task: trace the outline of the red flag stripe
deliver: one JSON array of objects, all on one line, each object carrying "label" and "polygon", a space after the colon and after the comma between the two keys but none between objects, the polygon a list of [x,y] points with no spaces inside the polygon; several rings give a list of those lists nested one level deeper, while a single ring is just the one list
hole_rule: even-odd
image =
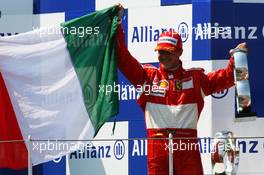
[{"label": "red flag stripe", "polygon": [[[19,140],[23,140],[16,118],[16,116],[12,106],[3,78],[1,74],[0,75],[0,139],[1,141],[6,140],[4,141]],[[1,143],[0,141],[0,168],[22,169],[27,167],[27,149],[24,143],[25,142],[17,142]]]}]

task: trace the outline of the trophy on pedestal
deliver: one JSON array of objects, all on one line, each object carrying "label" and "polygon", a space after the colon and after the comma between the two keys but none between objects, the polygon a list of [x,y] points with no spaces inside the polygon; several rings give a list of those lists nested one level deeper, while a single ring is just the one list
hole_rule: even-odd
[{"label": "trophy on pedestal", "polygon": [[252,112],[251,105],[251,96],[250,91],[249,76],[248,65],[247,56],[247,52],[239,49],[234,49],[233,53],[235,65],[234,71],[234,75],[236,87],[235,91],[236,99],[236,119],[251,118],[255,119],[256,113]]}]

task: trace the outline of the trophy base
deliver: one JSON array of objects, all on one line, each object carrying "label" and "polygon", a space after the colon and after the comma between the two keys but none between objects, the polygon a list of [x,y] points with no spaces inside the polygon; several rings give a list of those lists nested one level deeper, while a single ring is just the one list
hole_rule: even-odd
[{"label": "trophy base", "polygon": [[256,117],[256,113],[254,112],[248,112],[246,113],[240,113],[236,114],[236,118],[240,118],[249,117]]},{"label": "trophy base", "polygon": [[226,173],[224,172],[220,173],[215,173],[215,175],[226,175]]},{"label": "trophy base", "polygon": [[239,121],[237,122],[242,121],[252,121],[256,120],[256,113],[254,112],[248,112],[246,113],[237,113],[235,116],[235,121]]}]

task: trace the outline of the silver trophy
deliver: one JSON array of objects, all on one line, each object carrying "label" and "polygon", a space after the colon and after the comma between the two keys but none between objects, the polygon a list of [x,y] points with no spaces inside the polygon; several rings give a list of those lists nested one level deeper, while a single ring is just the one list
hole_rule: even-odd
[{"label": "silver trophy", "polygon": [[238,147],[235,137],[234,139],[234,134],[230,131],[222,131],[216,133],[213,145],[214,145],[213,150],[211,153],[211,157],[213,172],[214,170],[215,175],[236,175],[238,170],[239,162],[239,145]]},{"label": "silver trophy", "polygon": [[235,49],[234,52],[234,60],[235,64],[234,75],[236,87],[235,94],[236,92],[236,119],[246,118],[251,117],[255,117],[256,115],[255,113],[251,111],[251,96],[250,91],[249,76],[248,65],[247,56],[247,52],[244,51],[239,49]]}]

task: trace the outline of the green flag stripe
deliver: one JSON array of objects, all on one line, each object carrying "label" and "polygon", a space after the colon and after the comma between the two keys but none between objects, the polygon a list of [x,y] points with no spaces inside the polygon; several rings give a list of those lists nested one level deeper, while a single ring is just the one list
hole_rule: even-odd
[{"label": "green flag stripe", "polygon": [[96,135],[101,126],[112,116],[117,114],[118,110],[118,94],[112,91],[107,93],[101,90],[103,87],[110,86],[114,87],[114,84],[117,84],[117,67],[115,49],[114,43],[115,39],[115,35],[117,28],[118,10],[116,6],[102,10],[62,24],[62,32],[67,43],[67,47],[70,54],[73,65],[81,85],[85,106],[95,129],[95,135]]}]

